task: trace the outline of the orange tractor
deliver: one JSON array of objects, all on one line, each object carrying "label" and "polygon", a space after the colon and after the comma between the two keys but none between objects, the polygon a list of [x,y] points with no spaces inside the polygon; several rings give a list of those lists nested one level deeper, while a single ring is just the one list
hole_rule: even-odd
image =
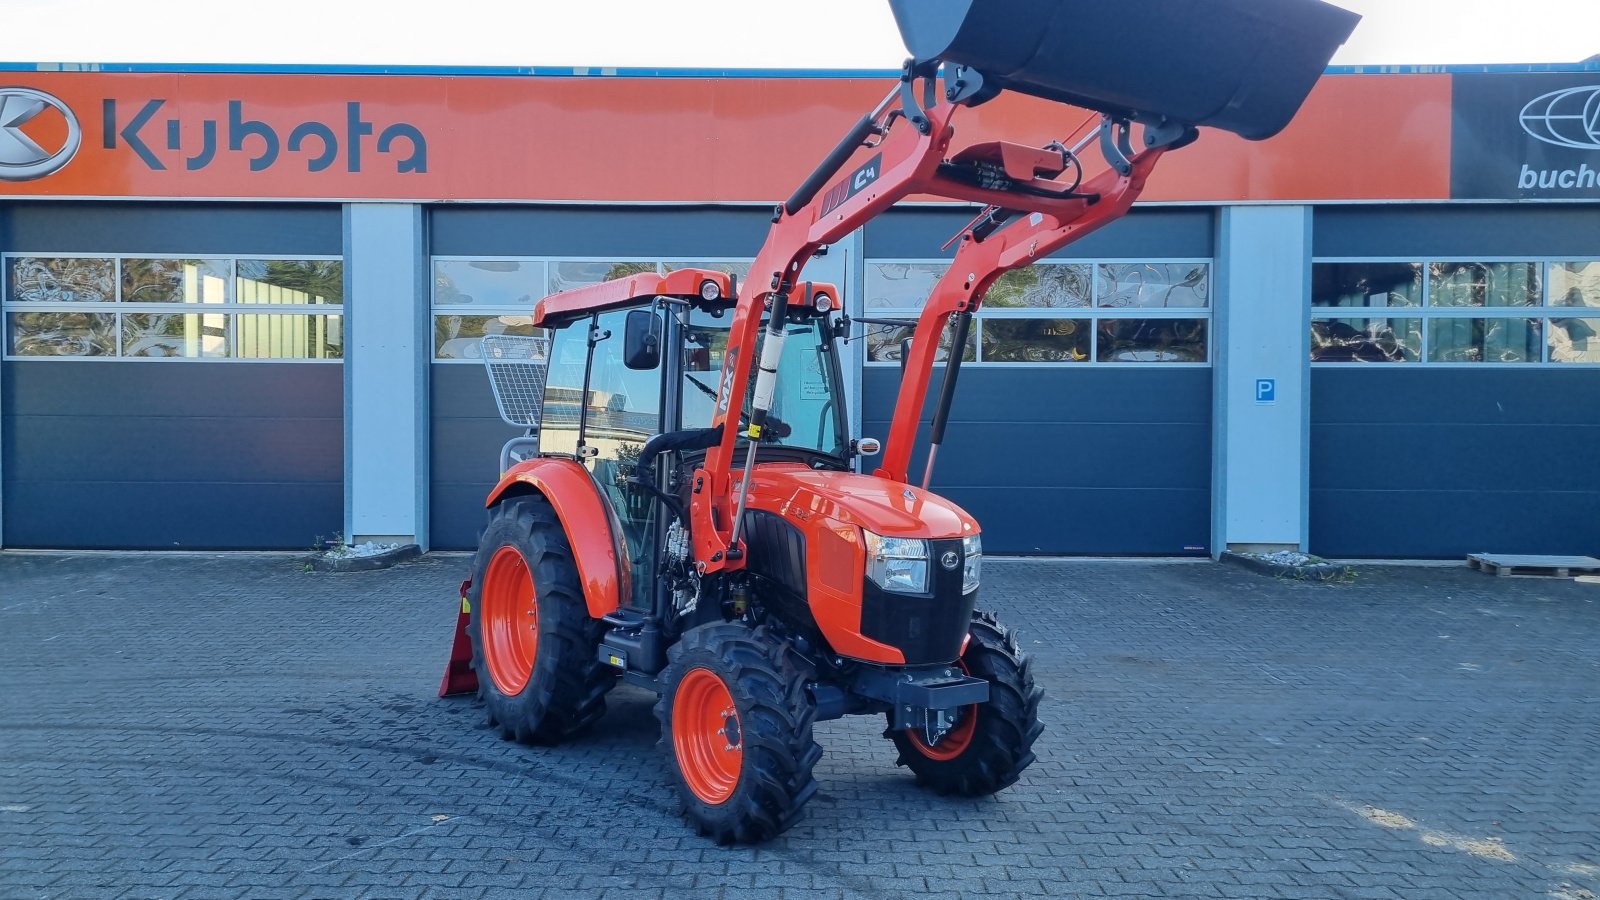
[{"label": "orange tractor", "polygon": [[[476,690],[501,736],[529,743],[555,743],[596,722],[618,678],[655,691],[666,762],[688,820],[721,843],[763,841],[793,825],[816,790],[814,722],[854,714],[885,715],[888,737],[919,783],[941,792],[983,796],[1011,785],[1033,760],[1041,692],[1013,630],[976,606],[983,564],[979,522],[927,488],[961,366],[961,352],[949,352],[934,409],[927,467],[915,485],[907,472],[942,335],[964,347],[971,320],[993,282],[1126,214],[1161,155],[1194,140],[1203,124],[1262,140],[1286,126],[1357,17],[1316,0],[889,0],[912,57],[884,101],[860,120],[774,214],[769,235],[745,278],[703,268],[638,274],[542,298],[533,315],[552,338],[489,338],[483,348],[503,415],[529,432],[507,446],[464,601],[455,657],[441,694]],[[982,210],[963,231],[949,271],[932,291],[904,352],[902,384],[886,445],[849,435],[837,344],[855,325],[912,324],[847,318],[838,289],[801,278],[812,255],[911,194],[975,203]],[[1098,126],[1081,138],[1038,147],[996,141],[952,149],[955,116],[1010,89],[1098,112]],[[856,470],[880,449],[883,459],[869,472]]]}]

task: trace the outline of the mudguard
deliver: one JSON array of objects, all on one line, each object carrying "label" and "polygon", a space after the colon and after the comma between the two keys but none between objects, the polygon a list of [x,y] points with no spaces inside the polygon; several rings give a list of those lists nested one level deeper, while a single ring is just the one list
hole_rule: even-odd
[{"label": "mudguard", "polygon": [[494,507],[516,484],[525,484],[534,488],[554,506],[572,548],[590,616],[600,618],[619,608],[620,584],[618,557],[605,501],[587,470],[574,460],[560,457],[540,457],[522,462],[508,470],[488,496],[486,507]]}]

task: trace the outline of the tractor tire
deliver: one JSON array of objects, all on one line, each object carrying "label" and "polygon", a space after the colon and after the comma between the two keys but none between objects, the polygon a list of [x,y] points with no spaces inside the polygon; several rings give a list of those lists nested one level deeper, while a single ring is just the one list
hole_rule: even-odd
[{"label": "tractor tire", "polygon": [[542,496],[522,495],[509,498],[494,507],[473,562],[468,633],[472,643],[472,663],[490,724],[504,739],[533,744],[554,744],[598,721],[605,711],[605,695],[615,682],[615,671],[598,661],[598,647],[605,625],[589,616],[571,546],[553,506]]},{"label": "tractor tire", "polygon": [[885,731],[899,751],[897,764],[909,767],[919,784],[945,795],[979,796],[992,794],[1015,783],[1024,769],[1036,759],[1030,749],[1044,728],[1037,718],[1042,692],[1031,675],[1031,659],[1020,649],[1014,633],[991,613],[974,610],[970,641],[959,662],[966,673],[990,682],[990,700],[964,709],[952,730],[931,747],[916,729]]},{"label": "tractor tire", "polygon": [[668,650],[669,664],[660,677],[664,689],[655,709],[662,728],[661,742],[683,813],[699,832],[722,844],[763,842],[786,830],[802,817],[805,804],[817,790],[812,770],[822,754],[812,730],[817,709],[806,684],[814,675],[812,668],[785,640],[764,626],[753,628],[739,623],[712,623],[691,629]]}]

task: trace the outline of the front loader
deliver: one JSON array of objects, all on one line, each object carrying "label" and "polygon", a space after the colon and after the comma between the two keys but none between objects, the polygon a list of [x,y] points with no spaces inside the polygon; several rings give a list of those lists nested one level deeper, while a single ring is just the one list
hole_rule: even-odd
[{"label": "front loader", "polygon": [[[967,512],[929,490],[971,319],[993,281],[1126,214],[1162,155],[1196,140],[1203,125],[1262,140],[1287,125],[1357,17],[1315,0],[889,0],[911,56],[898,82],[775,211],[767,239],[745,276],[698,268],[639,274],[548,296],[536,304],[534,319],[552,338],[486,338],[485,357],[503,414],[529,432],[508,444],[464,597],[457,652],[440,693],[476,690],[501,736],[529,743],[557,743],[595,722],[618,679],[655,691],[665,761],[687,819],[720,843],[765,841],[795,823],[816,789],[814,722],[849,715],[882,715],[900,763],[937,792],[984,796],[1013,784],[1033,759],[1041,691],[1011,629],[977,606],[982,564],[981,527]],[[849,435],[837,345],[853,328],[836,287],[804,280],[803,267],[815,253],[912,194],[971,203],[979,209],[915,324],[887,443]],[[957,115],[1010,90],[1091,110],[1092,131],[1039,148],[998,141],[953,148]],[[956,335],[936,398],[927,467],[915,482],[907,469],[946,326]],[[856,470],[882,449],[870,475]]]}]

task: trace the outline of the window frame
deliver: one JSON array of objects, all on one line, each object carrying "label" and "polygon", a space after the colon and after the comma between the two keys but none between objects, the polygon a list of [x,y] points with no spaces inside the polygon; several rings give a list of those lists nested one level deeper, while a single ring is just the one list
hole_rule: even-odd
[{"label": "window frame", "polygon": [[[429,332],[431,345],[437,328],[437,319],[442,316],[475,316],[490,317],[511,316],[532,318],[534,310],[532,303],[525,307],[508,304],[442,304],[438,302],[435,264],[441,262],[500,262],[537,263],[543,266],[543,291],[534,302],[548,295],[554,265],[561,263],[587,263],[654,264],[658,274],[666,274],[666,267],[702,263],[726,263],[752,265],[755,258],[733,257],[720,257],[714,254],[655,256],[642,256],[627,254],[603,255],[544,255],[449,254],[428,256],[429,290]],[[442,357],[438,355],[438,347],[434,345],[429,348],[429,363],[453,365],[482,365],[482,359],[467,357]],[[534,334],[548,336],[549,329],[533,328]]]},{"label": "window frame", "polygon": [[[1081,307],[992,307],[986,304],[980,307],[973,321],[972,338],[976,343],[976,358],[962,362],[963,367],[975,365],[995,369],[1032,368],[1070,369],[1086,366],[1110,369],[1145,369],[1202,368],[1213,366],[1214,336],[1215,259],[1209,257],[1089,257],[1085,258],[1049,258],[1035,262],[1034,266],[1083,266],[1089,269],[1089,305]],[[1204,265],[1207,269],[1207,305],[1203,307],[1102,307],[1097,305],[1100,294],[1099,265]],[[993,361],[983,359],[983,324],[986,319],[1039,319],[1088,320],[1090,335],[1087,359],[1080,361]],[[1099,359],[1100,322],[1114,319],[1131,320],[1205,320],[1205,359],[1201,361],[1103,361]],[[946,258],[907,257],[870,257],[863,261],[863,307],[869,268],[876,264],[896,265],[933,264],[948,266],[952,261]],[[864,313],[870,318],[905,318],[914,320],[921,316],[922,307],[874,307]],[[899,367],[898,360],[872,360],[864,350],[862,365],[866,367]]]},{"label": "window frame", "polygon": [[[1417,359],[1395,362],[1319,361],[1307,359],[1312,368],[1404,370],[1420,367],[1477,370],[1520,370],[1530,367],[1565,369],[1600,368],[1600,362],[1559,362],[1550,360],[1550,322],[1554,319],[1600,319],[1600,306],[1552,306],[1550,294],[1550,272],[1552,265],[1566,263],[1600,263],[1600,256],[1568,256],[1490,255],[1480,254],[1471,256],[1441,255],[1434,256],[1312,257],[1311,265],[1403,264],[1420,266],[1423,275],[1418,306],[1362,307],[1316,306],[1309,290],[1304,301],[1309,309],[1308,328],[1318,322],[1346,319],[1420,319],[1420,342]],[[1493,264],[1498,263],[1538,265],[1541,304],[1525,306],[1433,306],[1430,267],[1436,264]],[[1432,345],[1430,322],[1453,319],[1537,320],[1541,329],[1539,358],[1518,362],[1487,361],[1449,362],[1428,359]],[[1349,310],[1348,316],[1331,313],[1338,310]]]},{"label": "window frame", "polygon": [[[347,314],[343,300],[337,304],[284,304],[238,303],[237,294],[240,261],[268,261],[345,262],[344,255],[279,253],[263,254],[171,252],[86,252],[6,251],[0,254],[0,355],[7,362],[69,361],[88,362],[184,362],[193,363],[344,364],[343,352],[338,358],[280,358],[239,356],[239,331],[235,327],[237,314],[276,315],[318,315],[340,319],[342,332]],[[169,302],[123,302],[123,264],[126,259],[181,259],[218,260],[227,263],[225,286],[227,301],[221,304]],[[116,316],[115,354],[94,356],[43,356],[12,353],[11,315],[21,312],[79,312]],[[77,259],[112,259],[114,296],[109,302],[45,302],[17,301],[12,298],[11,265],[18,258]],[[122,315],[227,315],[229,356],[123,356]]]}]

